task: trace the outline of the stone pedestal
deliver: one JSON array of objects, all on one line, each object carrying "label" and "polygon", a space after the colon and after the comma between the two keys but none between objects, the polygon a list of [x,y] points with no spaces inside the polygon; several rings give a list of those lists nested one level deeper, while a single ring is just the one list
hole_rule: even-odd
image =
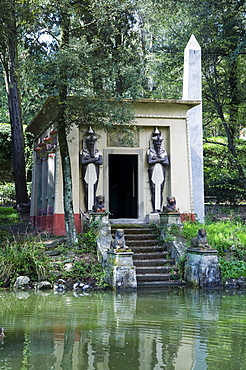
[{"label": "stone pedestal", "polygon": [[181,225],[181,222],[180,213],[160,213],[160,223],[165,225],[168,224],[172,224]]},{"label": "stone pedestal", "polygon": [[93,213],[92,212],[90,222],[94,221],[94,222],[98,223],[99,227],[98,231],[97,246],[99,257],[99,258],[102,262],[104,265],[106,258],[107,260],[107,253],[111,246],[112,237],[111,236],[111,226],[109,221],[109,217],[108,213]]},{"label": "stone pedestal", "polygon": [[215,288],[220,287],[222,283],[221,278],[221,273],[218,264],[217,250],[211,249],[199,250],[201,249],[187,249],[187,259],[185,265],[185,275],[184,277],[188,284],[192,285],[193,287],[206,288]]},{"label": "stone pedestal", "polygon": [[183,228],[183,224],[181,222],[180,213],[160,213],[160,237],[163,242],[165,241],[173,225]]},{"label": "stone pedestal", "polygon": [[100,226],[102,225],[109,224],[109,214],[107,212],[103,212],[101,213],[90,213],[91,217],[91,220],[94,221],[98,222]]},{"label": "stone pedestal", "polygon": [[136,269],[134,265],[133,266],[133,261],[132,257],[134,252],[121,252],[109,251],[108,253],[106,273],[107,275],[106,280],[109,285],[113,290],[117,290],[136,289],[137,287],[136,273]]},{"label": "stone pedestal", "polygon": [[150,213],[146,215],[146,222],[150,224],[158,224],[160,221],[160,214],[158,213]]}]

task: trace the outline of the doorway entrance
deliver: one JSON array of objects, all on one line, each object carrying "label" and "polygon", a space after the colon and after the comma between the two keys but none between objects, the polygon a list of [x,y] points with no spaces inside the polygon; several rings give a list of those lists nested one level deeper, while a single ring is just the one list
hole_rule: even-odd
[{"label": "doorway entrance", "polygon": [[139,156],[135,155],[109,154],[109,210],[112,215],[109,217],[114,218],[138,218],[138,157]]}]

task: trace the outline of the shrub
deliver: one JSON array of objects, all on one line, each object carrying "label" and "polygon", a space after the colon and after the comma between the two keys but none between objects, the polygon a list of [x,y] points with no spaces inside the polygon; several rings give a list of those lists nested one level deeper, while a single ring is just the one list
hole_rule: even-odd
[{"label": "shrub", "polygon": [[34,245],[27,242],[21,243],[16,241],[10,242],[9,243],[7,239],[4,246],[1,247],[0,252],[0,284],[2,287],[6,287],[10,286],[14,282],[18,275],[28,275],[31,280],[38,281],[45,278],[49,275],[49,271],[50,263],[48,257],[43,253],[43,249],[39,246],[39,249]]},{"label": "shrub", "polygon": [[96,230],[92,229],[91,228],[88,232],[81,234],[78,235],[78,241],[77,245],[81,252],[88,253],[96,254],[97,246],[97,234]]},{"label": "shrub", "polygon": [[88,227],[87,231],[83,233],[78,235],[78,241],[77,246],[80,250],[82,252],[87,253],[91,253],[96,255],[97,251],[97,240],[99,224],[97,221],[92,221]]},{"label": "shrub", "polygon": [[19,216],[17,211],[11,207],[0,207],[0,224],[2,223],[6,224],[18,222],[19,220]]},{"label": "shrub", "polygon": [[1,193],[0,202],[1,204],[6,206],[15,204],[16,197],[15,190],[15,186],[13,182],[10,182],[6,183],[0,184],[0,195]]},{"label": "shrub", "polygon": [[219,262],[220,262],[220,267],[222,274],[222,278],[224,279],[231,278],[246,277],[246,263],[245,261],[237,260],[233,260],[227,261],[221,258]]},{"label": "shrub", "polygon": [[79,280],[82,282],[93,282],[97,286],[104,286],[105,274],[102,268],[101,264],[95,256],[90,254],[86,254],[74,260],[72,264],[72,268],[68,271],[63,270],[61,271],[63,278],[67,281],[72,281]]}]

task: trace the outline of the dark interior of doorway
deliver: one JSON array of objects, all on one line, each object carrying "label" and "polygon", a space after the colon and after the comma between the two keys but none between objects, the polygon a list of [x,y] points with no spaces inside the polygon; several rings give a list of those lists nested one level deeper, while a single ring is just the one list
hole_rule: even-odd
[{"label": "dark interior of doorway", "polygon": [[112,215],[109,217],[114,218],[137,218],[138,216],[137,201],[138,203],[138,155],[132,155],[110,154],[109,157],[109,210]]}]

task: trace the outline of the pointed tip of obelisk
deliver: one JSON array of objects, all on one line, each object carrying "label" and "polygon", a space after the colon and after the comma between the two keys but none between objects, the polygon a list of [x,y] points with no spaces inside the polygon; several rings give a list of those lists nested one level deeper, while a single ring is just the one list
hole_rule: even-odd
[{"label": "pointed tip of obelisk", "polygon": [[201,49],[199,44],[196,39],[194,35],[192,34],[186,47],[187,49],[194,50],[199,50]]}]

